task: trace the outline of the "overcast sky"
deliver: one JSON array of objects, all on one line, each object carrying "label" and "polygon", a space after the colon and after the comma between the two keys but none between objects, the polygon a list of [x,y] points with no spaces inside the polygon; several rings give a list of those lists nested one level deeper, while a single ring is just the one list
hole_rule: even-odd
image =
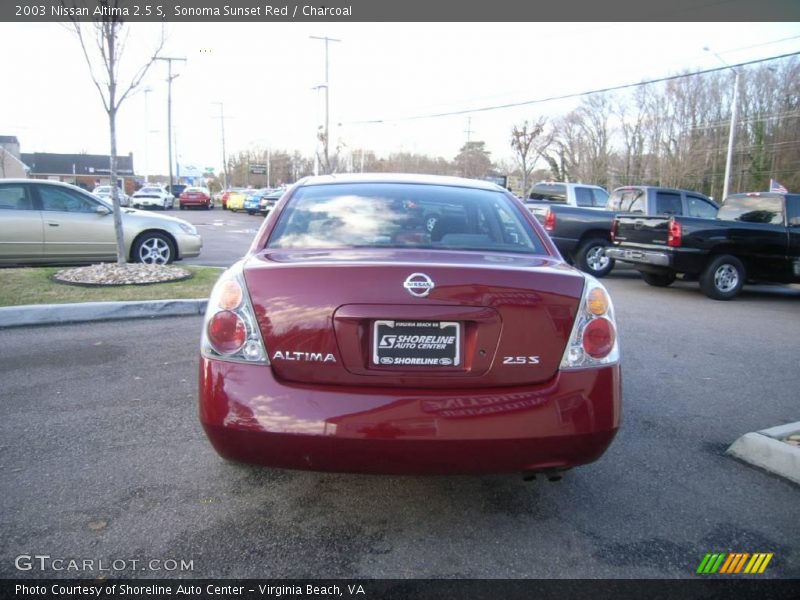
[{"label": "overcast sky", "polygon": [[[719,66],[719,60],[702,48],[709,45],[731,64],[800,50],[800,23],[679,23],[675,24],[591,23],[355,23],[351,24],[277,23],[227,24],[173,23],[166,25],[167,41],[163,55],[187,58],[186,63],[174,63],[173,114],[177,154],[183,164],[221,169],[222,155],[218,101],[224,103],[227,154],[257,146],[314,153],[316,128],[324,121],[323,92],[312,88],[324,82],[324,43],[308,36],[328,36],[342,40],[329,46],[331,141],[386,154],[392,151],[411,151],[453,159],[467,138],[485,141],[494,160],[510,159],[509,132],[513,124],[539,116],[556,117],[576,107],[578,99],[471,114],[429,119],[403,120],[408,117],[539,99],[662,77],[680,72]],[[0,39],[5,53],[0,94],[0,135],[17,135],[23,152],[109,153],[108,124],[75,35],[64,24],[0,23]],[[154,64],[139,92],[124,102],[118,120],[118,153],[132,152],[137,173],[167,173],[166,63]],[[128,26],[128,42],[123,61],[123,81],[152,53],[161,25],[137,23]],[[358,124],[370,120],[383,120],[376,124]]]}]

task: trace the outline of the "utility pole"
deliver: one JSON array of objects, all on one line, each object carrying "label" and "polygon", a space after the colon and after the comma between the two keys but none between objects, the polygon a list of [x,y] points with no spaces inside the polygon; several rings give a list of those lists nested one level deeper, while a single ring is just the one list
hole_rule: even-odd
[{"label": "utility pole", "polygon": [[172,193],[173,179],[172,144],[172,123],[171,98],[172,80],[178,77],[178,75],[172,76],[172,61],[181,61],[186,62],[186,58],[170,57],[155,57],[155,60],[160,60],[168,62],[168,76],[167,80],[168,84],[168,111],[167,115],[168,123],[168,144],[169,166],[169,186],[168,190],[170,194]]},{"label": "utility pole", "polygon": [[710,48],[706,46],[704,50],[711,53],[723,64],[735,73],[734,86],[731,109],[731,117],[729,129],[729,135],[724,178],[722,198],[720,200],[724,201],[728,197],[731,172],[733,151],[738,108],[738,95],[740,76],[740,69],[732,67],[718,54]]},{"label": "utility pole", "polygon": [[223,189],[226,190],[228,189],[228,184],[227,165],[225,145],[224,115],[223,106],[223,102],[211,102],[214,104],[219,105],[220,109],[220,114],[218,118],[220,119],[221,125],[222,153],[223,165]]},{"label": "utility pole", "polygon": [[341,40],[327,37],[328,36],[308,36],[312,39],[321,40],[325,42],[325,80],[324,84],[325,92],[325,115],[324,134],[323,147],[325,164],[324,166],[326,174],[330,172],[329,147],[329,69],[328,52],[329,42],[341,42]]},{"label": "utility pole", "polygon": [[471,159],[470,161],[471,152],[469,147],[471,134],[472,133],[471,126],[471,116],[467,116],[467,128],[464,132],[467,134],[466,143],[464,149],[465,150],[464,157],[464,167],[462,175],[466,178],[471,171],[470,167]]}]

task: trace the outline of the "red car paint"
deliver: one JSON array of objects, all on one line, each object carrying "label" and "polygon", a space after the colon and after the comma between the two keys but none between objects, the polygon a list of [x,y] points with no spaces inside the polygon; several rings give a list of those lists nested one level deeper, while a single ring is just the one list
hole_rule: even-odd
[{"label": "red car paint", "polygon": [[[587,277],[565,264],[539,224],[515,197],[505,194],[544,250],[536,254],[407,248],[269,248],[268,240],[299,185],[285,194],[259,232],[240,270],[253,336],[261,338],[269,364],[248,364],[243,359],[204,352],[200,364],[200,419],[213,446],[223,457],[275,467],[347,472],[428,474],[559,470],[594,461],[607,449],[619,427],[621,412],[620,368],[615,353],[607,364],[565,368],[566,348],[576,340],[575,317],[585,318]],[[372,358],[374,321],[386,320],[459,323],[462,358],[459,363],[440,366],[379,365]],[[414,297],[403,284],[413,273],[424,273],[436,284],[426,297]],[[487,184],[458,180],[414,177],[425,185],[457,185],[490,189]],[[342,179],[322,176],[304,184],[314,185]],[[207,323],[218,310],[212,293]],[[379,181],[407,181],[407,176],[383,176]],[[602,317],[613,321],[613,309]],[[614,336],[607,345],[617,350]]]},{"label": "red car paint", "polygon": [[188,190],[181,193],[179,197],[179,207],[182,209],[186,207],[197,207],[208,208],[211,204],[211,194],[205,192],[192,190]]}]

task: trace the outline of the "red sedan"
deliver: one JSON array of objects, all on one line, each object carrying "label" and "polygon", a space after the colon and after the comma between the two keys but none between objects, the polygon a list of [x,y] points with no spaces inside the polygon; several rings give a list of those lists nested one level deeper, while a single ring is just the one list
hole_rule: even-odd
[{"label": "red sedan", "polygon": [[210,192],[208,189],[200,187],[186,187],[179,197],[179,206],[182,211],[188,207],[197,207],[207,209],[205,210],[213,209],[214,206],[212,197]]},{"label": "red sedan", "polygon": [[[621,379],[614,309],[607,292],[597,280],[567,265],[537,221],[517,198],[492,183],[456,178],[383,174],[312,177],[291,188],[263,224],[247,255],[220,278],[210,298],[204,323],[199,378],[200,419],[214,448],[227,459],[284,468],[363,473],[422,474],[505,472],[545,473],[553,477],[563,470],[598,459],[614,438],[621,416]],[[424,216],[434,211],[440,216],[433,228],[426,227]]]}]

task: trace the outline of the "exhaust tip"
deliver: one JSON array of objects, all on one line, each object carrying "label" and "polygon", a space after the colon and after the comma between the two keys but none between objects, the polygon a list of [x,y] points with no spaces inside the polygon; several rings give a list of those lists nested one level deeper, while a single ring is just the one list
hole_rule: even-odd
[{"label": "exhaust tip", "polygon": [[556,469],[553,468],[549,469],[544,469],[525,471],[522,474],[522,480],[528,482],[535,481],[537,475],[543,475],[548,481],[553,482],[560,481],[563,477],[564,472],[569,469]]}]

